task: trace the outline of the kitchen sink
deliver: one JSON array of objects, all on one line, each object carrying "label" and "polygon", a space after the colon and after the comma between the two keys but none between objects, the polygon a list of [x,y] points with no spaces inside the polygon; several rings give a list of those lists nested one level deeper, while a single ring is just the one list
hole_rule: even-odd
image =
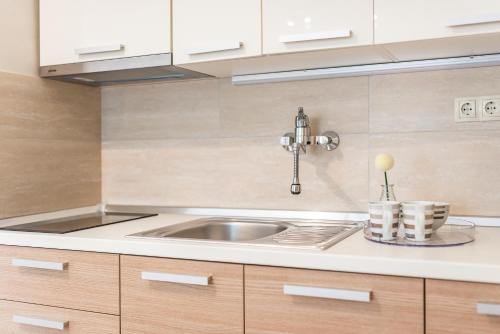
[{"label": "kitchen sink", "polygon": [[325,249],[360,230],[362,226],[362,222],[342,221],[320,221],[298,220],[289,221],[266,219],[255,219],[231,217],[212,217],[199,219],[178,224],[141,232],[127,236],[128,237],[173,240],[186,240],[198,242],[223,243],[232,243],[284,247]]},{"label": "kitchen sink", "polygon": [[212,219],[208,221],[202,220],[197,222],[197,224],[188,224],[193,226],[178,226],[182,228],[168,232],[163,231],[158,233],[163,237],[182,238],[208,240],[231,241],[247,241],[259,239],[282,232],[290,226],[284,223],[262,222],[256,222],[245,220],[236,220]]}]

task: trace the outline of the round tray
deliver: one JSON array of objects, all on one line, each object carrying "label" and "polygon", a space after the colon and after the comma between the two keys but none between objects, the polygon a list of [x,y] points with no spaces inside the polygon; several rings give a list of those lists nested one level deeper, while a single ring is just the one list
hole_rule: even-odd
[{"label": "round tray", "polygon": [[400,229],[398,233],[398,237],[394,240],[386,241],[388,240],[382,240],[378,237],[372,236],[368,221],[364,226],[364,235],[366,239],[377,243],[400,246],[421,247],[446,247],[462,245],[474,241],[475,227],[474,223],[462,219],[454,218],[449,218],[444,226],[433,232],[431,239],[427,241],[413,241],[405,239],[403,235],[403,231]]}]

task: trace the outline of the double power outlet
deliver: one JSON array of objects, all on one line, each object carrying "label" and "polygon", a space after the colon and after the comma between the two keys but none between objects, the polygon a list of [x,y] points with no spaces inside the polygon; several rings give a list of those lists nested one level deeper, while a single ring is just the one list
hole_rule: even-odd
[{"label": "double power outlet", "polygon": [[455,99],[455,121],[458,122],[492,121],[500,121],[500,96],[483,96],[479,97],[464,97]]}]

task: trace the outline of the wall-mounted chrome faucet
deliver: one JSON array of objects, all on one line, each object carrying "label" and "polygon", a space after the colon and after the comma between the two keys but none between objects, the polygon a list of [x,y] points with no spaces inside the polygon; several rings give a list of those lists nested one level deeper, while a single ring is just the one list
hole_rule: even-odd
[{"label": "wall-mounted chrome faucet", "polygon": [[299,156],[301,151],[306,154],[306,149],[308,145],[320,145],[329,151],[336,149],[340,143],[340,138],[336,132],[332,131],[323,132],[320,136],[311,136],[311,132],[309,118],[304,112],[302,107],[299,107],[298,114],[295,118],[295,133],[286,133],[280,140],[281,145],[288,151],[292,152],[294,161],[293,168],[293,178],[290,190],[292,194],[296,195],[301,193],[301,187],[299,179]]}]

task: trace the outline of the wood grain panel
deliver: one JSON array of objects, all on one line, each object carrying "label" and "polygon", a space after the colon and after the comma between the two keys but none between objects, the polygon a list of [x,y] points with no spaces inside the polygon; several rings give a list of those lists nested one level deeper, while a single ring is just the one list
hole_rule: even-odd
[{"label": "wood grain panel", "polygon": [[[0,217],[7,217],[60,210],[92,205],[101,202],[101,121],[100,90],[98,88],[59,82],[51,80],[0,72],[0,139],[2,146],[0,153]],[[4,15],[12,15],[12,9]]]},{"label": "wood grain panel", "polygon": [[500,316],[495,316],[481,315],[477,313],[476,306],[478,302],[487,303],[500,304],[500,285],[479,283],[459,282],[439,280],[427,280],[426,285],[426,319],[427,334],[496,334],[500,333]]},{"label": "wood grain panel", "polygon": [[[114,314],[119,314],[119,255],[34,248],[7,246],[0,246],[0,299],[4,299],[90,311]],[[60,271],[18,267],[12,265],[12,259],[26,259],[39,261],[62,262],[68,262],[66,270]]]},{"label": "wood grain panel", "polygon": [[[121,256],[122,321],[122,334],[217,334],[234,334],[243,333],[243,266],[241,265],[167,259],[129,256]],[[140,278],[143,271],[187,275],[212,276],[209,286],[202,286],[173,283],[148,281]]]},{"label": "wood grain panel", "polygon": [[[74,334],[119,334],[119,317],[117,316],[94,313],[44,306],[16,302],[0,301],[0,321],[2,334],[51,334],[55,333]],[[29,325],[15,323],[13,320],[14,315],[54,321],[68,321],[68,326],[63,330],[47,329]]]},{"label": "wood grain panel", "polygon": [[[358,274],[268,267],[255,266],[245,266],[245,322],[246,334],[309,334],[313,333],[330,334],[401,334],[422,334],[424,329],[423,279]],[[290,284],[326,288],[371,291],[371,299],[370,303],[285,295],[283,291],[283,284]]]}]

